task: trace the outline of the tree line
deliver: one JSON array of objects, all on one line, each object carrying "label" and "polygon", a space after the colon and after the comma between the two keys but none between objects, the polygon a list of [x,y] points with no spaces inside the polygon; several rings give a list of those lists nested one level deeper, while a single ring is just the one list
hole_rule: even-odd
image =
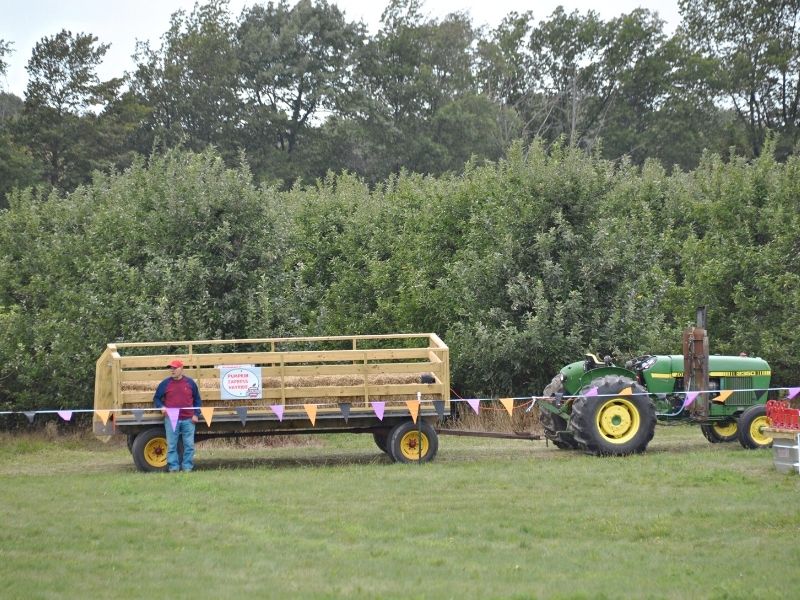
[{"label": "tree line", "polygon": [[591,351],[621,360],[643,353],[681,353],[681,330],[694,321],[695,306],[707,304],[712,353],[749,353],[767,358],[773,368],[775,385],[797,385],[800,368],[800,159],[775,160],[777,141],[769,139],[760,157],[752,161],[705,154],[695,170],[668,172],[657,162],[610,161],[566,144],[516,143],[494,164],[467,163],[463,172],[432,176],[403,172],[374,187],[353,174],[329,175],[315,184],[286,190],[258,184],[246,163],[230,169],[219,151],[174,149],[142,158],[117,175],[97,172],[92,181],[69,194],[30,188],[12,193],[0,221],[0,409],[85,408],[92,405],[94,363],[108,342],[414,332],[437,332],[451,348],[452,383],[459,395],[477,397],[538,394],[559,368]]},{"label": "tree line", "polygon": [[[133,71],[104,82],[95,73],[109,47],[90,33],[57,32],[38,41],[27,64],[28,83],[23,100],[9,93],[0,94],[0,204],[12,188],[34,186],[69,191],[90,181],[94,170],[109,172],[130,167],[138,157],[176,147],[200,151],[212,145],[230,167],[246,159],[256,181],[287,189],[299,181],[309,183],[331,171],[354,173],[373,186],[404,170],[434,175],[459,171],[466,161],[498,161],[514,140],[564,142],[607,159],[629,158],[636,166],[654,158],[668,168],[694,169],[705,151],[755,158],[761,155],[769,132],[775,136],[774,153],[782,161],[794,152],[800,130],[797,44],[800,0],[680,0],[681,24],[669,36],[658,14],[641,8],[606,21],[593,11],[568,13],[562,7],[538,21],[531,12],[509,13],[495,29],[478,28],[466,13],[453,13],[440,20],[426,17],[421,0],[391,0],[385,8],[378,32],[369,35],[362,23],[347,20],[336,4],[321,0],[253,4],[234,16],[224,0],[212,0],[175,13],[159,45],[138,44]],[[0,40],[0,75],[13,48],[13,40]]]}]

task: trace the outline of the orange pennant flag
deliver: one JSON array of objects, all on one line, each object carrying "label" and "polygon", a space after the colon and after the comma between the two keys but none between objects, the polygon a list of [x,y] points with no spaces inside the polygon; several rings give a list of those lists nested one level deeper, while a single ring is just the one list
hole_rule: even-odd
[{"label": "orange pennant flag", "polygon": [[632,394],[632,386],[631,388],[630,386],[625,388],[618,394],[621,396],[628,396]]},{"label": "orange pennant flag", "polygon": [[511,398],[502,398],[501,400],[500,398],[500,402],[505,408],[511,417],[512,416],[514,405],[514,400]]},{"label": "orange pennant flag", "polygon": [[416,423],[418,417],[420,405],[420,400],[410,400],[405,402],[407,406],[411,415],[413,422]]},{"label": "orange pennant flag", "polygon": [[98,415],[102,422],[104,426],[106,425],[109,419],[110,414],[111,410],[96,410],[97,415]]},{"label": "orange pennant flag", "polygon": [[724,390],[726,391],[721,391],[719,395],[715,398],[713,398],[713,401],[716,402],[725,403],[730,396],[732,395],[733,391],[734,390]]},{"label": "orange pennant flag", "polygon": [[317,404],[303,404],[304,408],[308,415],[310,419],[312,426],[315,426],[315,422],[317,413]]},{"label": "orange pennant flag", "polygon": [[203,417],[206,422],[208,427],[210,427],[212,422],[214,411],[214,407],[201,407],[200,410]]}]

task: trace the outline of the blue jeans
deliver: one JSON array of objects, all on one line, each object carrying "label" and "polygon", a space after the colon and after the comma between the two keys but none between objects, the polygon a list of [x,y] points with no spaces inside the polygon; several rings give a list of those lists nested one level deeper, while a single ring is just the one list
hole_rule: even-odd
[{"label": "blue jeans", "polygon": [[[165,420],[165,430],[168,448],[167,457],[167,465],[169,471],[178,471],[180,467],[187,472],[193,469],[195,425],[190,419],[179,419],[176,424],[175,430],[173,431],[170,420],[167,416]],[[183,443],[183,457],[179,457],[178,448],[179,440]]]}]

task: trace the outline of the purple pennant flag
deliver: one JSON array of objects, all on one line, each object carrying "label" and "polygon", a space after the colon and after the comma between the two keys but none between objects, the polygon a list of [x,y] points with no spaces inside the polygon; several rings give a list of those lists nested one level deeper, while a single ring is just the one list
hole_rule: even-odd
[{"label": "purple pennant flag", "polygon": [[585,397],[589,397],[596,396],[598,393],[598,388],[596,387],[592,387],[591,389],[586,392],[586,393],[582,395]]},{"label": "purple pennant flag", "polygon": [[242,424],[242,425],[246,424],[247,414],[247,407],[243,406],[237,406],[236,409],[237,414],[239,417]]},{"label": "purple pennant flag", "polygon": [[72,417],[73,413],[73,411],[69,410],[61,410],[57,411],[58,416],[64,420],[65,421],[70,421]]},{"label": "purple pennant flag", "polygon": [[476,399],[468,399],[467,401],[468,403],[472,408],[476,414],[479,414],[480,404],[480,400]]},{"label": "purple pennant flag", "polygon": [[349,418],[351,408],[351,404],[349,403],[341,403],[340,405],[340,409],[342,414],[345,421],[345,423],[347,423]]},{"label": "purple pennant flag", "polygon": [[800,387],[790,387],[792,388],[788,388],[788,400],[792,399],[799,394],[800,394]]},{"label": "purple pennant flag", "polygon": [[385,407],[385,402],[371,402],[374,410],[379,420],[383,420],[384,413]]},{"label": "purple pennant flag", "polygon": [[178,419],[180,410],[179,408],[167,408],[166,411],[173,431],[175,431],[177,424]]},{"label": "purple pennant flag", "polygon": [[699,394],[701,392],[695,391],[691,392],[688,392],[685,399],[681,409],[682,410],[686,408],[692,404]]},{"label": "purple pennant flag", "polygon": [[275,413],[278,418],[279,422],[282,422],[284,413],[284,405],[270,405],[270,409]]}]

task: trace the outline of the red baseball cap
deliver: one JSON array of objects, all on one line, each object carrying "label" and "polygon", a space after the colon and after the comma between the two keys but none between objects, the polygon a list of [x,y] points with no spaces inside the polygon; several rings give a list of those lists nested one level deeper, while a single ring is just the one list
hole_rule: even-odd
[{"label": "red baseball cap", "polygon": [[184,363],[181,361],[176,359],[172,361],[167,365],[171,368],[180,368],[184,366]]}]

